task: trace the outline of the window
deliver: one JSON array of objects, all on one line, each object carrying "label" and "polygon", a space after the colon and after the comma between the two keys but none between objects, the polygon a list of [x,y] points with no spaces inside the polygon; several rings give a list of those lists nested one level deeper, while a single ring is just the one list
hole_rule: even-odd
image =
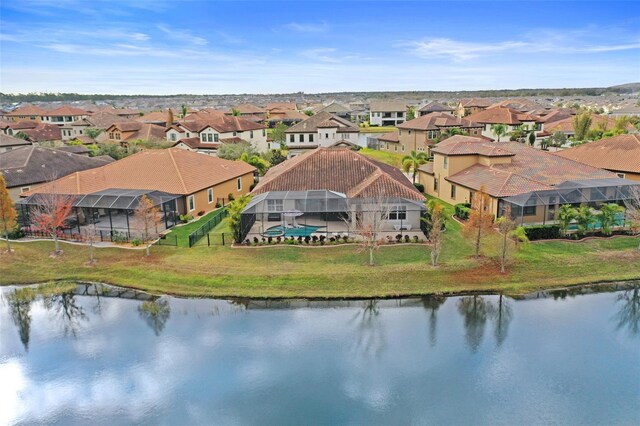
[{"label": "window", "polygon": [[315,135],[311,134],[309,136],[309,142],[313,142],[314,140],[314,136]]},{"label": "window", "polygon": [[299,142],[304,142],[304,136],[305,135],[301,134],[299,136]]},{"label": "window", "polygon": [[24,193],[30,190],[31,189],[30,186],[25,186],[27,187],[22,187],[20,190],[21,193]]},{"label": "window", "polygon": [[270,212],[282,212],[283,210],[283,200],[273,199],[269,199],[271,200],[267,200],[267,211]]},{"label": "window", "polygon": [[450,197],[455,200],[456,196],[456,187],[455,185],[451,185],[451,190]]},{"label": "window", "polygon": [[411,135],[411,130],[408,130],[408,134]]},{"label": "window", "polygon": [[254,132],[252,131],[250,131],[250,138],[253,138],[254,136]]},{"label": "window", "polygon": [[619,178],[623,178],[624,179],[626,175],[624,174],[626,173],[617,173],[617,175]]},{"label": "window", "polygon": [[203,133],[199,136],[201,136],[201,140],[202,142],[206,142],[206,134]]},{"label": "window", "polygon": [[448,168],[448,158],[449,157],[445,156],[443,158],[443,168],[446,169]]},{"label": "window", "polygon": [[214,195],[213,188],[208,188],[207,192],[208,202],[209,204],[213,203],[214,197]]},{"label": "window", "polygon": [[398,133],[400,137],[402,134],[402,129],[399,129],[399,133]]},{"label": "window", "polygon": [[218,142],[219,140],[219,136],[217,133],[213,135],[214,137],[214,142]]},{"label": "window", "polygon": [[295,142],[295,137],[292,133],[290,136],[290,141],[291,143]]},{"label": "window", "polygon": [[170,140],[172,141],[176,141],[176,135],[175,133],[171,133],[170,136]]},{"label": "window", "polygon": [[535,216],[536,214],[536,206],[525,206],[523,209],[523,216]]},{"label": "window", "polygon": [[190,133],[188,131],[186,134],[187,139],[188,138],[190,137]]},{"label": "window", "polygon": [[213,134],[209,133],[208,136],[208,142],[213,142]]},{"label": "window", "polygon": [[328,139],[329,138],[329,134],[327,133],[325,133],[325,139]]},{"label": "window", "polygon": [[242,180],[239,176],[239,178],[237,178],[237,190],[240,191],[242,190]]},{"label": "window", "polygon": [[402,150],[404,153],[405,149],[405,147],[403,144],[402,146]]},{"label": "window", "polygon": [[237,136],[237,132],[234,131],[233,134],[234,137]]},{"label": "window", "polygon": [[473,205],[474,192],[470,191],[469,196],[469,204]]},{"label": "window", "polygon": [[434,181],[433,190],[437,192],[438,188],[438,178],[434,177]]},{"label": "window", "polygon": [[262,134],[263,137],[266,136],[266,131],[267,130],[263,129]]},{"label": "window", "polygon": [[194,195],[190,195],[187,199],[189,212],[195,210],[195,200]]},{"label": "window", "polygon": [[392,206],[389,213],[389,220],[406,220],[406,206]]}]

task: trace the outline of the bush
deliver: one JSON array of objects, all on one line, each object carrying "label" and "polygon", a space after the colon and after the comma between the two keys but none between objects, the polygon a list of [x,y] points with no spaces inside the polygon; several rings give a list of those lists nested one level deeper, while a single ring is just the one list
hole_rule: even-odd
[{"label": "bush", "polygon": [[136,247],[141,245],[142,244],[141,240],[136,238],[137,239],[132,240],[131,243],[133,246],[137,246]]},{"label": "bush", "polygon": [[215,204],[215,208],[219,208],[222,207],[220,202],[216,202]]},{"label": "bush", "polygon": [[25,236],[25,233],[23,229],[19,226],[12,231],[8,233],[8,238],[11,239],[17,239],[21,238]]},{"label": "bush", "polygon": [[468,220],[471,210],[471,204],[467,203],[459,203],[454,206],[455,212],[455,216],[462,220]]},{"label": "bush", "polygon": [[199,217],[203,216],[205,213],[205,212],[206,211],[202,210],[198,212],[197,215]]},{"label": "bush", "polygon": [[230,194],[229,192],[228,197],[229,202],[234,201],[235,199],[234,195],[231,192]]},{"label": "bush", "polygon": [[527,238],[531,241],[549,239],[556,239],[561,238],[560,226],[556,225],[540,225],[536,226],[528,226],[524,228]]},{"label": "bush", "polygon": [[193,216],[190,214],[184,214],[186,215],[181,215],[179,216],[180,220],[182,223],[186,223],[192,220],[193,220]]},{"label": "bush", "polygon": [[422,193],[424,193],[425,188],[423,184],[419,183],[414,183],[414,185],[416,188],[417,189]]}]

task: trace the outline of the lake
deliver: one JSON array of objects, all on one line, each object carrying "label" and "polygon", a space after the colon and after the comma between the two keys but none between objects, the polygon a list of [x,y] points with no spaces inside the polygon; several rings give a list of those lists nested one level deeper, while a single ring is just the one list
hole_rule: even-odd
[{"label": "lake", "polygon": [[640,424],[640,295],[637,287],[597,292],[592,288],[531,295],[521,300],[495,296],[431,297],[406,299],[322,302],[156,298],[129,290],[80,283],[73,293],[34,298],[23,297],[17,287],[0,288],[0,424],[120,425],[125,424],[409,424]]}]

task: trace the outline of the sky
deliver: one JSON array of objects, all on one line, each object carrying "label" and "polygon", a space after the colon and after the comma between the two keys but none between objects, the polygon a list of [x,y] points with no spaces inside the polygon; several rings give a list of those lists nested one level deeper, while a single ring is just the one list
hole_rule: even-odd
[{"label": "sky", "polygon": [[60,92],[126,94],[214,94],[364,91],[513,89],[525,88],[600,87],[640,81],[640,1],[455,2],[451,1],[261,1],[143,0],[0,0],[0,91],[5,93]]}]

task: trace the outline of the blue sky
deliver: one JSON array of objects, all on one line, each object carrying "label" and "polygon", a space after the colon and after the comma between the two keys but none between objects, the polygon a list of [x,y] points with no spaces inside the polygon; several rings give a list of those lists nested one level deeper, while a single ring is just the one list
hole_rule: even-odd
[{"label": "blue sky", "polygon": [[28,92],[39,91],[129,94],[197,94],[412,90],[463,90],[538,87],[568,87],[605,86],[640,80],[640,2],[559,2],[465,2],[395,1],[289,2],[273,0],[261,2],[237,1],[158,0],[102,1],[76,0],[0,0],[0,92]]}]

